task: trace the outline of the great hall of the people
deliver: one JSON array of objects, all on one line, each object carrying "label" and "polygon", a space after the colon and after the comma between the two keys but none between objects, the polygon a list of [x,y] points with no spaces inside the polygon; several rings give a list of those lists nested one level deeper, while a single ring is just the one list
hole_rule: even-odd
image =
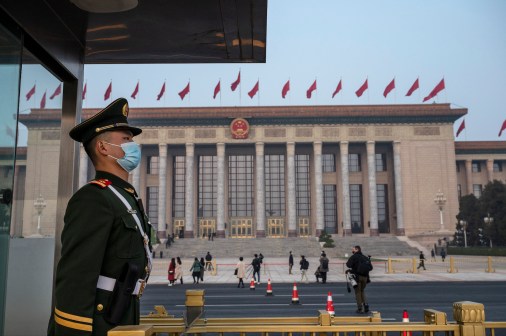
[{"label": "great hall of the people", "polygon": [[[129,122],[143,129],[143,133],[135,138],[142,148],[142,163],[130,176],[131,182],[142,198],[153,226],[161,238],[173,234],[186,237],[200,237],[215,233],[217,237],[314,237],[325,231],[332,234],[369,236],[392,235],[412,237],[438,231],[454,231],[460,196],[472,193],[479,197],[483,187],[493,179],[506,181],[506,143],[498,141],[482,142],[455,141],[453,123],[467,113],[466,108],[452,108],[449,103],[415,105],[305,106],[220,107],[190,108],[130,108]],[[25,202],[15,202],[11,232],[15,236],[29,236],[39,230],[42,235],[54,235],[55,213],[49,209],[56,206],[58,174],[38,180],[43,169],[57,169],[60,137],[60,130],[61,110],[33,109],[29,114],[20,115],[20,120],[28,129],[28,150],[18,149],[18,163],[15,174],[16,198]],[[93,168],[81,145],[80,166],[73,167],[79,172],[79,184],[83,185],[94,177]],[[34,202],[42,193],[47,205],[38,226]],[[439,191],[446,200],[441,210],[434,202]],[[97,113],[99,109],[83,109],[84,120]]]}]

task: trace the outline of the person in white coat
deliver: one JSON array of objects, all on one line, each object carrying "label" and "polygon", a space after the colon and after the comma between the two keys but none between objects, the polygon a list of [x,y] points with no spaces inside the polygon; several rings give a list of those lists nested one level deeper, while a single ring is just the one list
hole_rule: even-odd
[{"label": "person in white coat", "polygon": [[239,282],[237,286],[239,289],[239,287],[243,288],[245,287],[244,285],[243,278],[245,277],[246,273],[246,268],[243,259],[243,257],[241,257],[240,256],[239,261],[236,266],[237,273],[236,275],[239,280]]}]

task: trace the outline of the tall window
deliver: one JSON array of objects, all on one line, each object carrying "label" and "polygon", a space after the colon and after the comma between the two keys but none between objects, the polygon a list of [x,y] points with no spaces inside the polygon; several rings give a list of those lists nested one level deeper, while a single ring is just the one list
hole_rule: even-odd
[{"label": "tall window", "polygon": [[172,218],[181,218],[185,217],[185,156],[175,156],[173,162],[173,177],[172,210]]},{"label": "tall window", "polygon": [[390,229],[388,213],[388,186],[385,184],[377,184],[377,200],[378,222],[378,229],[380,233],[389,233]]},{"label": "tall window", "polygon": [[336,185],[323,185],[324,210],[324,228],[327,233],[338,233],[337,224],[337,200]]},{"label": "tall window", "polygon": [[386,159],[386,154],[384,153],[376,153],[375,156],[375,160],[376,172],[382,172],[387,170]]},{"label": "tall window", "polygon": [[482,185],[480,184],[473,184],[473,193],[476,198],[480,198],[482,194]]},{"label": "tall window", "polygon": [[[147,214],[150,220],[150,222],[153,226],[153,227],[158,229],[156,230],[165,229],[165,227],[158,227],[158,193],[159,195],[158,187],[147,187]],[[164,226],[164,223],[161,223],[160,226]]]},{"label": "tall window", "polygon": [[254,186],[253,182],[254,174],[254,159],[252,155],[231,155],[229,158],[229,198],[229,217],[253,217],[253,208],[254,202],[253,198],[254,194]]},{"label": "tall window", "polygon": [[493,164],[493,172],[502,172],[502,165],[500,161],[494,161]]},{"label": "tall window", "polygon": [[198,206],[198,218],[204,218],[215,217],[217,208],[216,200],[217,198],[217,160],[216,156],[199,156],[199,170],[198,197],[199,201]]},{"label": "tall window", "polygon": [[350,184],[350,205],[351,219],[352,233],[364,233],[363,227],[362,210],[362,185],[358,184]]},{"label": "tall window", "polygon": [[336,171],[335,156],[334,154],[323,154],[322,157],[322,169],[323,173],[334,172]]},{"label": "tall window", "polygon": [[159,156],[148,156],[147,165],[147,174],[159,174]]},{"label": "tall window", "polygon": [[481,172],[481,166],[479,161],[472,161],[472,172]]},{"label": "tall window", "polygon": [[458,184],[457,187],[458,194],[458,198],[459,200],[462,196],[462,191],[461,184]]},{"label": "tall window", "polygon": [[296,204],[297,216],[310,216],[311,211],[310,176],[310,162],[309,155],[296,155],[295,158],[296,180]]},{"label": "tall window", "polygon": [[265,204],[266,214],[270,217],[280,217],[285,216],[285,155],[265,155]]},{"label": "tall window", "polygon": [[360,172],[361,170],[361,163],[360,154],[355,153],[351,153],[350,155],[349,153],[349,171],[352,172]]}]

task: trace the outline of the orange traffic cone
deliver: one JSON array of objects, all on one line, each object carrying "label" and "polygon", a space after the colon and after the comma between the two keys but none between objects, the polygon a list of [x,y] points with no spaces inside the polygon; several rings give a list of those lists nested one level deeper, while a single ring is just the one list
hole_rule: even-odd
[{"label": "orange traffic cone", "polygon": [[299,304],[299,300],[297,287],[296,283],[294,283],[292,295],[292,299],[291,303],[294,304]]},{"label": "orange traffic cone", "polygon": [[250,284],[250,290],[255,290],[255,282],[253,278],[252,277]]},{"label": "orange traffic cone", "polygon": [[334,316],[335,314],[333,303],[332,296],[331,292],[329,290],[328,294],[327,303],[326,311],[331,315]]},{"label": "orange traffic cone", "polygon": [[[409,320],[409,316],[407,310],[405,310],[403,311],[402,322],[407,323],[411,322]],[[405,331],[403,332],[403,336],[411,336],[412,334],[412,333],[410,330],[409,332]]]},{"label": "orange traffic cone", "polygon": [[271,286],[271,281],[269,278],[268,280],[266,294],[266,296],[273,296],[272,285]]}]

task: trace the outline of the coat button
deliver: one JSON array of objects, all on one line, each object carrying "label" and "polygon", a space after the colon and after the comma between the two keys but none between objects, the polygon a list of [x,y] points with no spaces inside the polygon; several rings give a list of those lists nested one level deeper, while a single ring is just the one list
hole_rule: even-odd
[{"label": "coat button", "polygon": [[98,304],[97,306],[97,310],[100,311],[102,311],[104,307],[103,306],[102,304]]}]

